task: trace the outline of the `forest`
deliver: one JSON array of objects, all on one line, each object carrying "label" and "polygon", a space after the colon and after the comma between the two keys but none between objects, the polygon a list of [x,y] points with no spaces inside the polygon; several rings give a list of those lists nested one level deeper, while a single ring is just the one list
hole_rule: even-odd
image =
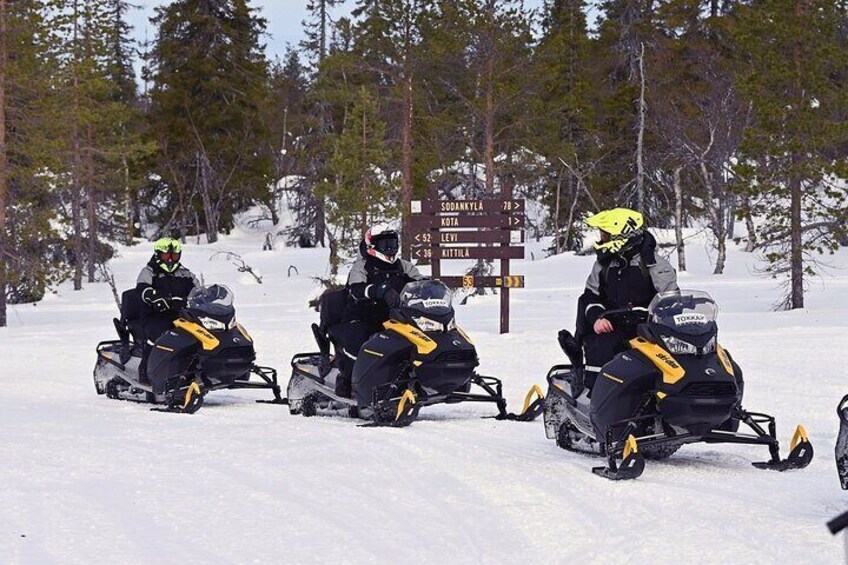
[{"label": "forest", "polygon": [[[513,0],[307,0],[304,40],[273,59],[265,51],[267,18],[286,17],[245,0],[175,0],[156,9],[154,38],[138,44],[127,19],[134,6],[128,0],[0,0],[0,326],[6,325],[6,305],[39,301],[60,282],[72,281],[74,290],[109,278],[108,263],[118,246],[169,236],[213,242],[234,228],[236,215],[255,208],[276,228],[268,235],[273,244],[328,248],[333,273],[355,248],[365,227],[378,220],[408,224],[411,199],[437,194],[439,198],[496,198],[504,189],[542,205],[527,233],[551,238],[550,254],[583,250],[583,218],[602,209],[622,206],[642,211],[650,227],[674,230],[677,267],[686,270],[686,228],[697,228],[711,235],[717,276],[724,271],[728,244],[762,255],[763,273],[785,284],[785,308],[803,308],[805,284],[827,267],[827,255],[848,243],[848,118],[848,3],[840,0],[548,0],[537,10]],[[282,221],[280,210],[292,213],[293,222]],[[405,230],[404,254],[412,248]]]}]

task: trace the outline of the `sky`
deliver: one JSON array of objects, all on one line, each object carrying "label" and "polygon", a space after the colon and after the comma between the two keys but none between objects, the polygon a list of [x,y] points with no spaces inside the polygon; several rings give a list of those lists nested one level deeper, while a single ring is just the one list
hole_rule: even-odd
[{"label": "sky", "polygon": [[[278,56],[282,58],[288,44],[296,47],[303,37],[302,22],[306,16],[306,0],[252,0],[251,5],[260,9],[262,15],[268,22],[267,28],[268,36],[265,40],[267,45],[267,53],[270,60]],[[134,4],[139,5],[140,9],[134,10],[129,19],[134,28],[136,39],[143,42],[146,38],[152,40],[155,36],[155,28],[149,22],[149,18],[154,15],[154,10],[156,6],[167,4],[167,0],[135,0]],[[333,10],[333,17],[346,15],[355,4],[355,0],[346,0],[343,4]],[[536,8],[542,5],[542,0],[524,0],[527,8]]]}]

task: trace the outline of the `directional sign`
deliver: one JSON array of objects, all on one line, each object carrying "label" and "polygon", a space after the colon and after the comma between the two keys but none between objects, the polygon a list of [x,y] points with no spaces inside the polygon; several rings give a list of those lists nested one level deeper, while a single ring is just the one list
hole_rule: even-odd
[{"label": "directional sign", "polygon": [[446,276],[438,279],[449,287],[454,288],[524,288],[525,284],[523,275],[496,276],[479,276],[468,275],[464,276]]},{"label": "directional sign", "polygon": [[446,247],[412,246],[412,259],[440,260],[459,259],[524,259],[524,247]]},{"label": "directional sign", "polygon": [[436,214],[449,213],[525,213],[525,199],[502,200],[488,199],[479,200],[432,200],[412,201],[412,213]]},{"label": "directional sign", "polygon": [[470,216],[427,216],[415,215],[411,216],[411,227],[413,231],[458,228],[506,228],[519,229],[524,227],[526,219],[523,213],[506,215],[507,214]]},{"label": "directional sign", "polygon": [[427,231],[416,233],[412,236],[413,244],[428,244],[433,245],[456,244],[486,243],[490,244],[497,243],[506,243],[519,244],[524,243],[524,230],[497,230],[495,231],[445,231],[435,232]]}]

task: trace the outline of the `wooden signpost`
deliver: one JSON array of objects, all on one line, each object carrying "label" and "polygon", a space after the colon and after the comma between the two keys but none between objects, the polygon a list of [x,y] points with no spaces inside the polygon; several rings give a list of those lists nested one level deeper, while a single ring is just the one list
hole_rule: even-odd
[{"label": "wooden signpost", "polygon": [[[524,275],[510,275],[510,259],[524,259],[525,199],[512,199],[508,193],[504,199],[454,200],[439,200],[434,197],[412,202],[411,228],[413,245],[411,251],[412,259],[431,264],[433,277],[440,279],[451,288],[500,288],[500,333],[509,333],[509,292],[511,288],[524,288]],[[441,261],[458,259],[475,260],[500,260],[500,276],[441,276]]]}]

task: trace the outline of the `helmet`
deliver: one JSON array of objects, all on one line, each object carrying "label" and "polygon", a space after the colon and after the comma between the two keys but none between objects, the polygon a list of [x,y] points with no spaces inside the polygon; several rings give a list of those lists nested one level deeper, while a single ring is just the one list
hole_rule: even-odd
[{"label": "helmet", "polygon": [[392,265],[397,261],[400,244],[398,232],[391,228],[385,224],[379,224],[370,228],[366,234],[364,240],[367,254]]},{"label": "helmet", "polygon": [[171,238],[162,238],[154,243],[154,259],[157,265],[164,271],[168,273],[172,273],[176,271],[180,264],[182,246],[179,241]]},{"label": "helmet", "polygon": [[609,210],[603,211],[588,218],[586,222],[590,227],[597,228],[601,231],[601,240],[593,245],[599,257],[613,256],[633,247],[640,242],[643,234],[644,220],[641,213],[625,208],[616,208]]}]

